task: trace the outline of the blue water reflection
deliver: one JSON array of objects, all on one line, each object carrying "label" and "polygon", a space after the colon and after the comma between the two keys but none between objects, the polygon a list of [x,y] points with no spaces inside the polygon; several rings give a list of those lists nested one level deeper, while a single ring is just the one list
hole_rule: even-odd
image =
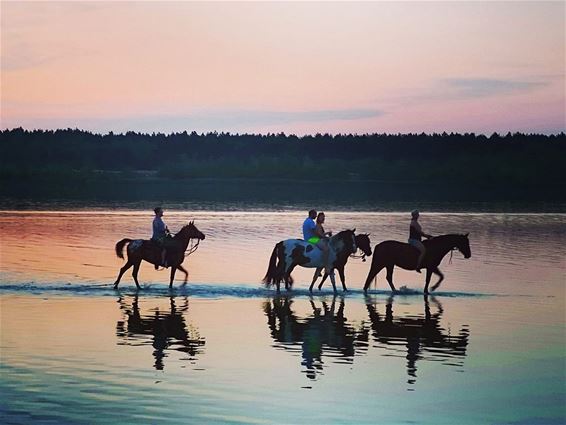
[{"label": "blue water reflection", "polygon": [[164,311],[157,306],[143,311],[140,307],[138,294],[131,296],[121,295],[117,300],[124,317],[116,323],[116,335],[118,339],[118,345],[143,346],[151,345],[153,349],[154,365],[155,370],[163,370],[165,366],[165,359],[171,350],[186,353],[187,357],[184,359],[194,362],[197,356],[204,352],[205,340],[199,333],[198,328],[185,320],[185,315],[189,309],[189,300],[187,296],[179,297],[169,297],[169,308]]}]

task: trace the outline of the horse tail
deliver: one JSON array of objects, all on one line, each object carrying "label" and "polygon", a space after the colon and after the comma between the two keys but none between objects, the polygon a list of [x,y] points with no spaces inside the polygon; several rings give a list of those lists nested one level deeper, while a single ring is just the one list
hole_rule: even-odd
[{"label": "horse tail", "polygon": [[281,280],[280,277],[280,273],[278,272],[279,266],[278,268],[277,260],[281,261],[281,257],[280,252],[283,247],[283,242],[278,242],[275,246],[272,252],[269,262],[268,268],[266,274],[262,280],[263,283],[268,286]]},{"label": "horse tail", "polygon": [[118,258],[124,259],[123,250],[124,246],[129,243],[133,241],[132,239],[124,238],[116,244],[115,248],[116,254]]},{"label": "horse tail", "polygon": [[363,288],[364,292],[368,290],[370,286],[372,281],[374,281],[374,286],[377,282],[377,275],[385,265],[382,262],[381,254],[382,248],[379,244],[375,246],[373,253],[373,257],[371,263],[370,269]]}]

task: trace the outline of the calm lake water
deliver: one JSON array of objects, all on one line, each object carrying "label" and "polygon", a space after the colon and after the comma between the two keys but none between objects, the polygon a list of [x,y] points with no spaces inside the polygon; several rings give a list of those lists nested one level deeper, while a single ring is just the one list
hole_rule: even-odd
[{"label": "calm lake water", "polygon": [[[207,237],[185,263],[190,272],[189,285],[168,290],[168,273],[143,264],[139,275],[143,290],[137,291],[128,271],[116,292],[111,285],[123,263],[114,253],[114,244],[123,237],[149,238],[153,214],[140,210],[102,212],[84,209],[69,211],[0,211],[1,256],[0,419],[2,423],[108,424],[262,423],[467,424],[566,424],[566,247],[566,214],[424,213],[420,221],[426,231],[433,234],[469,232],[472,257],[466,261],[459,252],[445,258],[440,267],[447,278],[433,296],[422,297],[424,275],[396,269],[394,279],[402,294],[391,296],[382,270],[368,297],[361,290],[371,263],[351,258],[346,268],[348,292],[334,295],[329,285],[309,296],[310,270],[296,270],[294,291],[278,294],[260,285],[272,248],[278,240],[300,236],[303,211],[166,211],[165,220],[174,231],[191,219]],[[354,228],[370,235],[372,246],[387,239],[406,240],[409,220],[406,213],[327,212],[327,231]]]}]

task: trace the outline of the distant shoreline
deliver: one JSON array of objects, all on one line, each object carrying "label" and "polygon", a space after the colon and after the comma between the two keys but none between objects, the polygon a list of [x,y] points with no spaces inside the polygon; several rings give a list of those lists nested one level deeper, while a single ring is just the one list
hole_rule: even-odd
[{"label": "distant shoreline", "polygon": [[482,205],[479,210],[500,211],[562,211],[566,202],[566,179],[564,175],[564,159],[566,155],[566,135],[496,134],[489,136],[470,134],[424,134],[320,135],[299,137],[284,134],[244,135],[221,133],[184,133],[147,135],[136,133],[98,135],[81,130],[33,131],[14,129],[0,131],[0,200],[6,205],[56,205],[60,202],[76,205],[133,205],[137,208],[147,208],[152,205],[205,205],[213,210],[221,205],[231,208],[303,208],[313,205],[333,210],[410,210],[425,205],[433,208],[466,210],[466,205]]},{"label": "distant shoreline", "polygon": [[37,179],[23,180],[0,180],[0,202],[3,209],[25,209],[109,208],[152,209],[154,205],[162,205],[168,208],[181,209],[238,210],[308,209],[313,206],[336,211],[409,211],[416,208],[432,211],[543,212],[566,212],[566,185],[506,185],[482,184],[470,185],[454,182],[392,182],[376,180],[358,180],[354,181],[241,178],[203,178],[181,179],[151,178],[123,179],[115,177],[111,179],[72,181],[68,179],[58,180]]}]

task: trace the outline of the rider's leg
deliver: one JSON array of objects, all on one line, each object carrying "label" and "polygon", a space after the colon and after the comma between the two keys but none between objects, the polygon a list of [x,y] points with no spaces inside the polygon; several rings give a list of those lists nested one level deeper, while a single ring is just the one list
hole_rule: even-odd
[{"label": "rider's leg", "polygon": [[163,267],[167,267],[166,255],[167,251],[164,247],[162,250],[161,264]]},{"label": "rider's leg", "polygon": [[418,258],[417,263],[416,271],[419,273],[421,272],[420,268],[421,268],[422,261],[424,257],[425,253],[425,248],[421,241],[414,245],[416,246],[420,253]]},{"label": "rider's leg", "polygon": [[329,248],[328,241],[324,239],[321,239],[317,244],[317,245],[322,251],[322,261],[325,268],[326,273],[330,275],[331,269],[331,268],[329,264],[328,265],[329,255]]}]

